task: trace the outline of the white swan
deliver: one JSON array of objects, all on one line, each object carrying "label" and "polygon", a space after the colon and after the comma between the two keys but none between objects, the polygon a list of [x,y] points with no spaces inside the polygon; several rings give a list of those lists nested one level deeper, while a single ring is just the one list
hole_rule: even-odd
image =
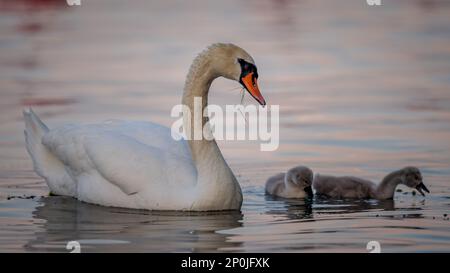
[{"label": "white swan", "polygon": [[[195,211],[218,210],[239,210],[242,203],[242,195],[240,187],[233,173],[225,161],[215,140],[176,141],[172,139],[170,129],[153,123],[143,122],[111,121],[99,124],[85,125],[68,125],[49,130],[31,110],[24,113],[26,147],[33,161],[35,171],[45,179],[52,193],[59,195],[71,196],[83,201],[100,205],[153,210],[190,210]],[[240,82],[244,87],[260,104],[265,105],[265,101],[258,88],[256,81],[258,74],[252,57],[242,49],[232,44],[214,44],[201,53],[192,64],[186,80],[182,103],[190,108],[193,114],[194,97],[202,97],[203,108],[207,106],[208,91],[213,80],[220,76]],[[186,115],[183,118],[183,125],[188,126],[195,121]],[[205,116],[202,126],[209,120]]]},{"label": "white swan", "polygon": [[288,170],[286,174],[280,173],[269,178],[266,183],[265,189],[267,194],[268,194],[285,198],[299,198],[312,197],[313,195],[312,188],[311,188],[313,180],[313,174],[312,170],[307,167],[303,166],[298,166]]},{"label": "white swan", "polygon": [[355,177],[346,176],[340,177],[316,175],[314,179],[313,186],[317,194],[333,198],[340,198],[377,199],[393,199],[397,185],[402,184],[415,189],[424,195],[423,190],[429,193],[429,191],[423,182],[421,173],[417,167],[406,167],[405,168],[395,171],[389,174],[383,179],[379,185],[367,180]]}]

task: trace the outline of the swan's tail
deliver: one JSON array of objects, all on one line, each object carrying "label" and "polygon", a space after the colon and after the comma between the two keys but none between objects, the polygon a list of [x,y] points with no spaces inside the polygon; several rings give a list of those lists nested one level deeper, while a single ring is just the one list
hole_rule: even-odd
[{"label": "swan's tail", "polygon": [[50,194],[59,195],[75,196],[76,184],[65,169],[64,164],[43,145],[42,140],[43,136],[49,131],[48,127],[44,124],[34,112],[31,109],[23,112],[25,123],[25,131],[24,131],[26,143],[26,148],[32,159],[35,172],[39,175],[44,178],[51,191]]},{"label": "swan's tail", "polygon": [[23,114],[25,122],[25,131],[24,131],[26,143],[26,148],[32,159],[35,171],[42,177],[46,178],[46,171],[44,165],[49,154],[46,148],[42,143],[42,136],[50,130],[48,128],[30,108],[28,111],[24,109]]}]

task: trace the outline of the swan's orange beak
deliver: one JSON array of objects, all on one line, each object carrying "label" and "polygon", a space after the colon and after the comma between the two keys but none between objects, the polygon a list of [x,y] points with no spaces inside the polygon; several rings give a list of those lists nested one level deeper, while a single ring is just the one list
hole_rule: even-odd
[{"label": "swan's orange beak", "polygon": [[255,99],[263,106],[267,105],[266,104],[265,100],[261,94],[258,86],[256,77],[253,76],[253,72],[249,73],[245,76],[241,78],[241,81],[244,86],[247,90],[252,96]]}]

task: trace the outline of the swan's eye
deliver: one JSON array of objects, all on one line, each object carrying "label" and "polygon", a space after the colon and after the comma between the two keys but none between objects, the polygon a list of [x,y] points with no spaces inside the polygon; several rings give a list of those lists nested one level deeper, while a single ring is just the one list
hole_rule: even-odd
[{"label": "swan's eye", "polygon": [[248,72],[250,68],[249,63],[242,59],[238,59],[239,64],[240,62],[242,72]]},{"label": "swan's eye", "polygon": [[248,74],[253,72],[254,77],[257,79],[258,77],[256,66],[244,60],[239,58],[238,61],[241,66],[242,76],[244,76]]}]

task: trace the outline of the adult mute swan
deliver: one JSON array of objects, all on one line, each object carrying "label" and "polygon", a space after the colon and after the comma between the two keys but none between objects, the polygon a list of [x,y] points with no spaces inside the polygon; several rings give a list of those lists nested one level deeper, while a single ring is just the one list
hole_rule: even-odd
[{"label": "adult mute swan", "polygon": [[[215,140],[185,140],[177,141],[172,138],[170,128],[149,122],[123,121],[110,121],[98,124],[84,125],[67,125],[50,130],[31,109],[24,112],[26,148],[31,156],[36,173],[45,179],[52,193],[58,195],[71,196],[85,202],[108,206],[153,210],[173,210],[196,211],[221,210],[240,210],[242,202],[241,189],[236,178],[223,157]],[[261,105],[265,105],[265,101],[260,92],[257,83],[258,74],[253,58],[245,51],[236,45],[218,43],[207,48],[193,61],[186,79],[182,101],[194,113],[194,97],[201,97],[203,110],[207,105],[208,93],[212,81],[221,76],[239,82]],[[187,115],[183,115],[183,126],[193,128],[194,119]],[[201,121],[203,126],[209,119],[205,116]]]},{"label": "adult mute swan", "polygon": [[307,167],[303,166],[298,166],[288,170],[286,174],[280,173],[269,178],[266,183],[265,189],[267,194],[268,194],[285,198],[299,198],[312,197],[313,195],[312,188],[311,188],[313,180],[313,174],[312,170]]},{"label": "adult mute swan", "polygon": [[313,186],[316,191],[316,194],[334,198],[347,198],[370,199],[393,199],[396,187],[400,184],[403,184],[409,187],[414,188],[424,196],[423,190],[429,193],[429,191],[423,182],[421,173],[417,167],[406,167],[404,168],[393,172],[389,174],[377,185],[370,181],[355,177],[340,177],[316,175],[314,179]]}]

